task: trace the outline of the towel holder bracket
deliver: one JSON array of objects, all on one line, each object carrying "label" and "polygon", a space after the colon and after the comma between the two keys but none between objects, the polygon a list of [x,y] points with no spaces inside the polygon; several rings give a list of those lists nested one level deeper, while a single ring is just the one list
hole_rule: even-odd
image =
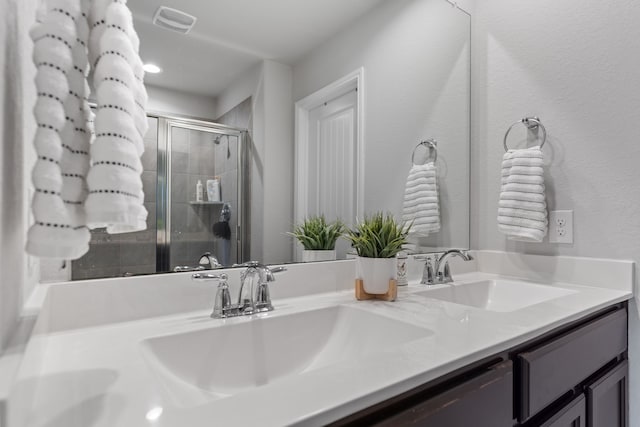
[{"label": "towel holder bracket", "polygon": [[543,147],[546,141],[547,137],[547,132],[539,117],[535,116],[523,118],[513,123],[507,130],[504,136],[503,145],[506,153],[509,149],[507,143],[507,139],[511,131],[515,126],[519,124],[523,124],[529,131],[533,131],[542,130],[542,135],[541,142],[539,146],[541,148]]},{"label": "towel holder bracket", "polygon": [[417,144],[412,153],[411,160],[414,165],[416,165],[415,160],[416,152],[419,147],[423,146],[428,147],[429,151],[433,150],[433,160],[434,164],[436,163],[438,154],[437,147],[437,143],[438,143],[435,139],[431,138],[428,139],[423,141],[422,141],[418,144]]}]

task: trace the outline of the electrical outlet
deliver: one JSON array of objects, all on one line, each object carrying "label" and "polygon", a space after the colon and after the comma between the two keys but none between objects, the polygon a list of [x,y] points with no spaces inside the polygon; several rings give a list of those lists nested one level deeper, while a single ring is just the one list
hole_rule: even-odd
[{"label": "electrical outlet", "polygon": [[559,210],[557,211],[551,211],[549,221],[549,243],[558,243],[573,244],[573,210]]}]

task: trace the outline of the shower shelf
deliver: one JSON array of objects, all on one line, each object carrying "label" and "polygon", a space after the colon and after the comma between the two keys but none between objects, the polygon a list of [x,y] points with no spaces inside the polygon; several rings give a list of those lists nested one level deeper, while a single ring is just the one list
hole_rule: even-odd
[{"label": "shower shelf", "polygon": [[221,201],[189,201],[189,204],[192,205],[222,205],[226,203],[227,202]]}]

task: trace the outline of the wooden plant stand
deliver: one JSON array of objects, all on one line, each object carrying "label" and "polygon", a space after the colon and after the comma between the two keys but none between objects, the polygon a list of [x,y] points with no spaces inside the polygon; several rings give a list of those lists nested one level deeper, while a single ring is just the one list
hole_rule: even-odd
[{"label": "wooden plant stand", "polygon": [[387,301],[395,301],[397,297],[397,284],[396,280],[392,279],[389,282],[389,288],[387,292],[383,294],[373,294],[367,293],[364,289],[363,283],[362,279],[356,279],[355,284],[355,295],[357,300],[364,300],[377,299]]}]

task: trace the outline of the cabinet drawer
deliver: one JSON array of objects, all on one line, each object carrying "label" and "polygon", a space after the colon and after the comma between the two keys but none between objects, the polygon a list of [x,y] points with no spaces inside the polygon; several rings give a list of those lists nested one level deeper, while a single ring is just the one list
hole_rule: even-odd
[{"label": "cabinet drawer", "polygon": [[488,371],[432,398],[419,402],[396,413],[389,417],[372,422],[355,424],[381,427],[399,427],[403,426],[420,427],[507,427],[513,425],[512,403],[513,399],[513,385],[512,362],[507,360],[492,368]]},{"label": "cabinet drawer", "polygon": [[518,417],[521,422],[527,419],[586,379],[600,368],[626,350],[627,346],[627,314],[625,309],[619,309],[565,334],[545,344],[518,355],[518,369],[520,392]]}]

